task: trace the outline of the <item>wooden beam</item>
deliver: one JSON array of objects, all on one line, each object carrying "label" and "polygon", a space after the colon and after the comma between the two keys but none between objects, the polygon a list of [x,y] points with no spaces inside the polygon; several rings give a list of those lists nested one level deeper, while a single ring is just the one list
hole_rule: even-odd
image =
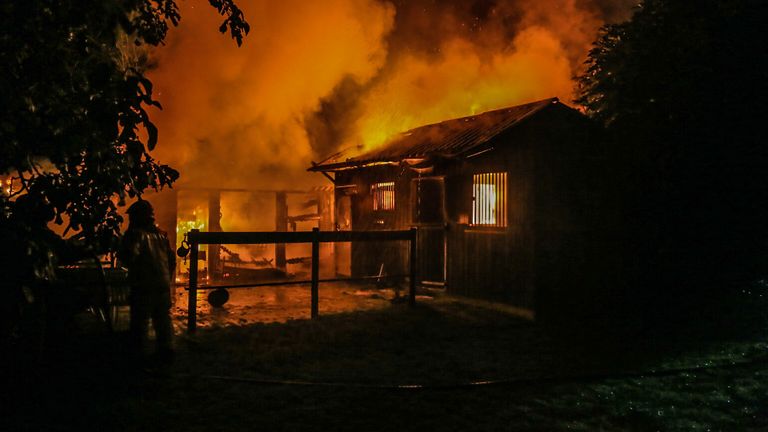
[{"label": "wooden beam", "polygon": [[410,286],[408,302],[410,306],[414,306],[416,301],[417,266],[417,228],[411,228],[409,232],[410,236]]},{"label": "wooden beam", "polygon": [[[288,210],[286,193],[281,192],[277,192],[275,204],[276,223],[275,232],[284,232],[288,231]],[[286,244],[281,242],[275,244],[275,265],[277,268],[285,271],[287,269],[286,252]]]},{"label": "wooden beam", "polygon": [[[221,193],[217,189],[208,191],[209,196],[208,207],[208,231],[213,232],[221,232]],[[221,266],[219,258],[220,252],[220,245],[216,244],[210,244],[207,251],[208,275],[212,278],[218,278],[221,274],[223,269]]]},{"label": "wooden beam", "polygon": [[312,235],[312,252],[311,275],[311,318],[316,319],[319,315],[319,261],[320,257],[319,248],[319,228],[313,228]]},{"label": "wooden beam", "polygon": [[[335,185],[335,179],[328,174],[327,172],[323,171],[318,171]],[[319,164],[313,161],[311,161],[312,167],[317,167]]]},{"label": "wooden beam", "polygon": [[[190,245],[191,249],[190,254],[189,282],[188,303],[188,317],[187,330],[190,334],[195,333],[196,329],[197,288],[198,264],[198,251],[199,247],[198,243],[190,240]],[[189,232],[189,237],[194,237],[195,235],[201,233],[196,228]]]},{"label": "wooden beam", "polygon": [[182,192],[190,191],[201,192],[213,191],[220,192],[230,192],[253,193],[273,193],[280,192],[288,194],[310,194],[314,192],[313,190],[283,189],[248,188],[225,188],[189,186],[178,186],[174,185],[174,190]]},{"label": "wooden beam", "polygon": [[[313,243],[313,232],[309,231],[285,232],[202,232],[194,230],[189,233],[189,241],[199,244],[266,244],[289,243]],[[413,235],[410,230],[381,230],[379,231],[318,231],[318,241],[322,243],[329,242],[374,241],[410,241]]]}]

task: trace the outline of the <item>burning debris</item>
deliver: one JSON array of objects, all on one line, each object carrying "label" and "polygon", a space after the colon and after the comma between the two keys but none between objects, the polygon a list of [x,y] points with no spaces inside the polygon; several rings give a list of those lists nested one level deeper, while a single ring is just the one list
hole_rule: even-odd
[{"label": "burning debris", "polygon": [[[187,252],[189,247],[185,242],[186,234],[192,229],[214,232],[225,231],[287,231],[308,230],[316,226],[328,231],[333,228],[332,189],[328,187],[307,190],[229,189],[183,188],[174,194],[174,214],[169,219],[176,221],[176,243],[180,251]],[[213,284],[224,281],[228,284],[285,280],[308,273],[310,264],[309,251],[307,245],[264,244],[242,245],[212,245],[202,245],[199,254],[201,274],[204,280]],[[179,263],[176,281],[183,284],[188,280],[190,263],[184,253],[184,259]]]}]

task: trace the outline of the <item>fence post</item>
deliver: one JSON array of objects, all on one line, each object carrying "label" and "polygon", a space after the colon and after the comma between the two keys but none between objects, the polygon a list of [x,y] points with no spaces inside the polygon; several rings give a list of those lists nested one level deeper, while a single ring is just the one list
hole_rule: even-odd
[{"label": "fence post", "polygon": [[314,319],[318,317],[319,313],[318,302],[319,292],[319,228],[313,228],[312,249],[311,285],[311,318]]},{"label": "fence post", "polygon": [[188,302],[188,323],[187,330],[189,334],[195,333],[196,329],[197,288],[198,265],[199,251],[198,252],[199,246],[197,240],[198,229],[192,229],[188,237],[190,244],[190,256],[189,279]]},{"label": "fence post", "polygon": [[408,301],[410,306],[415,305],[416,297],[416,284],[417,262],[417,228],[413,227],[410,230],[410,293]]}]

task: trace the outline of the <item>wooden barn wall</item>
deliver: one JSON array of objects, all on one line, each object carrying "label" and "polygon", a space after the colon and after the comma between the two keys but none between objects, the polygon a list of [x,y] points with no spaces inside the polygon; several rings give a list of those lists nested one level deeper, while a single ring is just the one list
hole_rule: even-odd
[{"label": "wooden barn wall", "polygon": [[[602,181],[599,130],[581,115],[560,106],[553,106],[489,142],[485,148],[492,150],[461,160],[447,160],[438,164],[430,176],[443,176],[445,187],[446,241],[447,246],[446,281],[448,291],[453,294],[499,301],[536,312],[537,319],[559,315],[597,305],[592,299],[601,290],[605,291],[603,264],[610,259],[600,245],[601,197],[594,195]],[[351,196],[353,230],[408,229],[412,224],[412,172],[396,165],[336,172],[337,186],[355,185],[356,193]],[[472,175],[490,172],[507,172],[507,228],[470,226],[472,208]],[[352,245],[352,276],[376,275],[382,263],[387,274],[407,274],[408,253],[406,244],[362,243]],[[372,183],[394,181],[396,185],[396,208],[391,211],[373,211],[371,188]],[[347,191],[337,190],[337,198]]]},{"label": "wooden barn wall", "polygon": [[[408,229],[410,225],[410,173],[397,166],[377,166],[369,168],[341,171],[336,174],[336,186],[355,185],[355,193],[351,194],[352,218],[351,229],[356,230],[391,230]],[[351,244],[351,272],[353,277],[377,275],[383,263],[383,272],[390,275],[402,275],[408,272],[408,245],[404,242],[361,242]],[[374,211],[371,185],[377,183],[395,181],[395,206],[394,210]],[[339,189],[336,195],[347,193],[344,189]]]},{"label": "wooden barn wall", "polygon": [[[531,148],[528,144],[506,142],[503,136],[493,144],[495,149],[477,157],[463,161],[450,170],[446,182],[447,210],[450,220],[448,232],[448,254],[447,283],[449,292],[461,295],[505,302],[523,308],[532,309],[534,304],[532,265],[532,238],[530,218],[530,197],[532,186],[532,157]],[[470,226],[472,209],[472,178],[475,173],[507,172],[508,223],[506,228]]]},{"label": "wooden barn wall", "polygon": [[[599,131],[583,116],[561,107],[552,107],[487,144],[494,150],[464,161],[454,169],[451,175],[449,196],[453,196],[448,212],[452,222],[449,231],[448,290],[457,294],[506,302],[536,312],[537,319],[570,313],[569,308],[584,310],[595,303],[590,300],[600,289],[602,252],[597,240],[601,198],[594,194],[600,181]],[[507,171],[508,193],[508,227],[504,229],[474,227],[463,222],[471,218],[472,173]]]}]

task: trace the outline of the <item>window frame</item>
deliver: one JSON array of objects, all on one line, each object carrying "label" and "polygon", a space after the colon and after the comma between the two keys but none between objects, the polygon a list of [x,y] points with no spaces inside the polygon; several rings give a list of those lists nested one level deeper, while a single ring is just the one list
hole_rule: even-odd
[{"label": "window frame", "polygon": [[[506,229],[509,225],[508,208],[508,171],[493,171],[487,172],[473,173],[471,179],[471,211],[470,215],[469,226],[476,228]],[[489,190],[483,191],[477,187],[482,185],[489,186],[493,186],[493,193]],[[483,199],[484,203],[478,203],[478,198]],[[492,194],[493,198],[487,198]]]},{"label": "window frame", "polygon": [[397,204],[396,183],[393,181],[381,181],[370,184],[370,191],[372,202],[371,206],[373,212],[388,212],[396,210]]}]

